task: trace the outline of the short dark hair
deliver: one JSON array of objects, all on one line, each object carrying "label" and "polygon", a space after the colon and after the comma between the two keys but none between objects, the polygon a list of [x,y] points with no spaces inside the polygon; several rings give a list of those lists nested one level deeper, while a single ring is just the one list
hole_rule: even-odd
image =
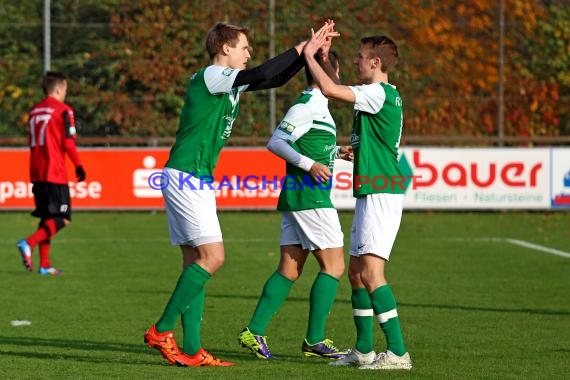
[{"label": "short dark hair", "polygon": [[[337,71],[339,67],[339,61],[340,59],[338,53],[335,51],[329,51],[328,58],[331,65],[334,70]],[[314,77],[312,75],[307,65],[305,65],[305,73],[307,81],[307,82],[309,86],[315,83]],[[323,64],[322,59],[319,53],[316,53],[314,57],[321,67],[323,67]]]},{"label": "short dark hair", "polygon": [[42,85],[43,89],[45,95],[49,95],[54,91],[56,87],[66,82],[67,80],[67,76],[61,72],[47,71],[44,76]]},{"label": "short dark hair", "polygon": [[218,22],[213,26],[211,27],[207,34],[206,41],[206,49],[211,59],[222,51],[222,47],[226,43],[233,47],[235,47],[238,41],[240,34],[244,34],[248,39],[251,39],[251,31],[247,28],[238,26],[222,22]]},{"label": "short dark hair", "polygon": [[364,37],[360,40],[362,45],[367,45],[373,54],[381,59],[382,64],[381,68],[382,72],[386,73],[390,71],[395,67],[398,62],[398,49],[396,44],[391,38],[381,35],[383,36],[374,36]]}]

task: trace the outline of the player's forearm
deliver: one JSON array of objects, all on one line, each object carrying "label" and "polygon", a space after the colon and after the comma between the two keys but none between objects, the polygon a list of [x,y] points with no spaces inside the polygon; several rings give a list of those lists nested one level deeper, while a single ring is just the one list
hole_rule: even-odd
[{"label": "player's forearm", "polygon": [[299,43],[295,46],[295,48],[300,56],[301,55],[302,55],[303,50],[305,46],[308,42],[307,40],[306,40]]},{"label": "player's forearm", "polygon": [[296,61],[285,70],[281,73],[268,80],[255,83],[247,88],[247,91],[261,90],[279,87],[283,85],[296,74],[299,70],[305,66],[304,56],[299,56]]},{"label": "player's forearm", "polygon": [[81,163],[76,147],[75,141],[71,138],[66,138],[64,141],[64,147],[67,154],[70,159],[74,165],[76,167],[80,165],[81,165]]},{"label": "player's forearm", "polygon": [[267,145],[268,150],[269,150],[277,156],[298,167],[305,171],[309,172],[315,161],[310,158],[299,153],[292,148],[287,141],[273,135]]},{"label": "player's forearm", "polygon": [[320,88],[322,93],[326,96],[330,96],[330,95],[334,89],[335,84],[319,64],[313,56],[307,56],[306,54],[305,58],[310,71],[314,79],[318,84]]},{"label": "player's forearm", "polygon": [[322,93],[327,97],[347,102],[354,102],[355,98],[354,94],[348,86],[337,84],[331,79],[315,59],[315,58],[305,53],[305,58],[310,71],[314,79],[318,84]]},{"label": "player's forearm", "polygon": [[340,80],[335,69],[333,67],[328,57],[328,51],[326,54],[322,54],[321,57],[322,63],[322,67],[329,78],[331,78],[334,83],[338,85],[339,83],[340,85]]},{"label": "player's forearm", "polygon": [[256,82],[265,82],[279,75],[288,69],[298,60],[299,54],[295,48],[291,48],[285,52],[275,57],[268,60],[262,64],[251,69],[243,70],[238,73],[234,82],[233,87],[236,87],[244,85],[255,85]]}]

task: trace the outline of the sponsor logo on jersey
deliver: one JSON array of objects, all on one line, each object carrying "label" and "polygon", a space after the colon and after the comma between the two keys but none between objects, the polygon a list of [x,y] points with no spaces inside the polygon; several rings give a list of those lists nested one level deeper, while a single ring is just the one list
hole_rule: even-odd
[{"label": "sponsor logo on jersey", "polygon": [[360,145],[360,134],[353,132],[351,135],[351,145],[354,147],[356,147]]},{"label": "sponsor logo on jersey", "polygon": [[325,145],[323,149],[323,152],[328,152],[326,151],[334,150],[336,146],[337,145],[333,144],[331,145]]}]

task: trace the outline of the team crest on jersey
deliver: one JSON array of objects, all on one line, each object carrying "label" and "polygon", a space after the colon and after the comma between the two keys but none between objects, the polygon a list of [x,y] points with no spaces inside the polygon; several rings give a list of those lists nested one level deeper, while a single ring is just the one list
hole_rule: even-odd
[{"label": "team crest on jersey", "polygon": [[283,121],[279,124],[278,129],[290,135],[295,130],[295,126],[285,121]]},{"label": "team crest on jersey", "polygon": [[232,73],[235,70],[230,68],[226,68],[222,71],[222,75],[228,76],[229,77]]}]

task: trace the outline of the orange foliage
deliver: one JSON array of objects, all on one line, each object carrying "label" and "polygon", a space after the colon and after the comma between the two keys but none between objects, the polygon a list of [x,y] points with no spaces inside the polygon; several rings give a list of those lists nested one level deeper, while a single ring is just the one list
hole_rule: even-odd
[{"label": "orange foliage", "polygon": [[[499,3],[495,0],[410,0],[404,1],[340,0],[281,0],[275,2],[275,53],[281,52],[310,36],[310,27],[316,27],[326,18],[334,18],[342,37],[332,44],[341,57],[341,82],[348,84],[359,84],[352,63],[362,36],[387,33],[399,43],[400,63],[389,79],[400,89],[405,105],[405,135],[496,135],[498,126],[499,48]],[[92,45],[98,47],[81,54],[76,72],[88,77],[83,84],[71,81],[75,103],[84,115],[96,115],[91,120],[97,133],[113,133],[127,135],[174,135],[187,81],[192,73],[209,62],[204,43],[207,30],[215,21],[226,21],[250,27],[253,32],[251,67],[269,58],[268,2],[140,0],[135,2],[122,1],[101,3],[109,19],[100,21],[110,26],[110,35]],[[506,135],[557,135],[561,116],[559,106],[568,92],[568,75],[562,70],[542,70],[541,76],[535,74],[527,55],[542,63],[541,52],[529,54],[528,44],[540,44],[535,32],[538,23],[549,21],[542,1],[505,0],[504,126]],[[268,92],[245,94],[239,117],[234,128],[234,136],[267,136],[271,129],[268,119]],[[305,84],[303,72],[277,91],[277,119],[289,107]],[[9,63],[0,64],[0,76],[6,83],[0,90],[1,110],[8,115],[18,102],[12,100],[9,79],[15,76]],[[352,111],[349,106],[333,103],[331,107],[337,123],[340,137],[348,135],[351,129]]]}]

